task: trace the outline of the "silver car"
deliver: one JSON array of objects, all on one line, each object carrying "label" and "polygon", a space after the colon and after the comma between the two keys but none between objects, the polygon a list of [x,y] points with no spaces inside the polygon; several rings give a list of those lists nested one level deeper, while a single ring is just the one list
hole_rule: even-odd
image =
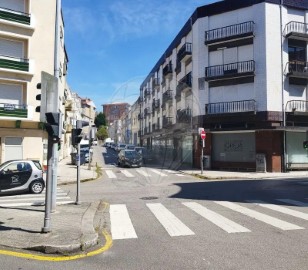
[{"label": "silver car", "polygon": [[11,160],[7,161],[0,165],[0,194],[7,193],[17,193],[27,191],[37,194],[41,193],[45,187],[45,182],[43,178],[43,171],[41,165],[39,161],[29,160]]}]

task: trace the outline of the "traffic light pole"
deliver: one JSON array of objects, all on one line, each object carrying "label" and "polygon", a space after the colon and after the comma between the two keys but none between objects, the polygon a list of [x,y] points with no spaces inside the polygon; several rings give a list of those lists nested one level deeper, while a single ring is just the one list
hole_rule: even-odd
[{"label": "traffic light pole", "polygon": [[53,158],[52,167],[52,179],[51,198],[51,212],[54,213],[56,209],[56,205],[57,187],[57,169],[58,147],[58,143],[54,141],[53,140],[52,151],[52,160]]},{"label": "traffic light pole", "polygon": [[78,205],[80,205],[80,143],[78,143],[77,146],[77,153],[76,157],[77,169],[77,187],[76,200],[75,204]]},{"label": "traffic light pole", "polygon": [[48,136],[48,142],[47,163],[47,167],[46,186],[45,205],[44,226],[42,229],[42,233],[47,233],[51,231],[51,213],[52,183],[52,176],[53,156],[53,146],[54,142],[52,137]]}]

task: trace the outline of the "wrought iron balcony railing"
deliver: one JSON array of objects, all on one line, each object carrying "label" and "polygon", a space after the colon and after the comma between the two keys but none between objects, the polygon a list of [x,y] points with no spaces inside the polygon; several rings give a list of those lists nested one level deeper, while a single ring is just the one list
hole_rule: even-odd
[{"label": "wrought iron balcony railing", "polygon": [[205,105],[205,114],[207,115],[220,114],[232,113],[249,112],[256,112],[256,101],[254,100],[242,100],[240,101],[222,102],[214,103],[210,103]]},{"label": "wrought iron balcony railing", "polygon": [[210,30],[205,32],[205,44],[208,44],[216,42],[238,38],[252,35],[254,31],[254,22],[252,21],[242,23],[228,26],[220,28]]},{"label": "wrought iron balcony railing", "polygon": [[163,70],[163,76],[168,76],[166,75],[172,74],[173,70],[172,69],[172,63],[170,63],[164,67]]},{"label": "wrought iron balcony railing", "polygon": [[308,23],[297,22],[295,21],[290,21],[285,27],[283,35],[286,37],[291,37],[289,36],[297,37],[301,38],[308,39]]},{"label": "wrought iron balcony railing", "polygon": [[186,89],[191,89],[192,85],[192,76],[190,71],[189,73],[182,78],[178,83],[176,89],[176,95],[179,96],[183,90],[184,91]]},{"label": "wrought iron balcony railing", "polygon": [[0,8],[0,19],[6,20],[23,24],[30,25],[31,18],[30,14],[25,13],[1,7]]},{"label": "wrought iron balcony railing", "polygon": [[308,79],[308,62],[298,61],[291,61],[293,62],[288,62],[286,66],[285,72],[287,76],[292,77],[299,78]]},{"label": "wrought iron balcony railing", "polygon": [[180,110],[182,109],[177,110],[177,122],[182,123],[190,123],[191,121],[192,113],[190,108],[185,108],[187,109],[184,109]]},{"label": "wrought iron balcony railing", "polygon": [[149,109],[148,107],[144,109],[144,115],[146,116],[150,114],[151,114],[151,112],[150,107]]},{"label": "wrought iron balcony railing", "polygon": [[291,100],[287,102],[285,109],[286,112],[294,112],[292,113],[299,112],[308,112],[308,101],[302,100]]},{"label": "wrought iron balcony railing", "polygon": [[169,101],[172,101],[172,95],[173,91],[171,90],[167,90],[167,91],[163,93],[163,98],[162,96],[163,101],[163,105],[164,104]]},{"label": "wrought iron balcony railing", "polygon": [[153,111],[159,109],[160,107],[160,99],[156,100],[154,99],[152,103],[152,109]]},{"label": "wrought iron balcony railing", "polygon": [[19,105],[7,103],[0,103],[0,117],[10,117],[23,118],[27,118],[28,116],[28,110],[27,105]]},{"label": "wrought iron balcony railing", "polygon": [[171,126],[172,125],[172,121],[173,117],[169,117],[163,116],[162,123],[163,128],[166,128]]},{"label": "wrought iron balcony railing", "polygon": [[151,89],[150,88],[146,88],[144,91],[144,96],[146,97],[151,96]]},{"label": "wrought iron balcony railing", "polygon": [[177,54],[177,60],[180,61],[185,60],[190,57],[191,57],[192,51],[192,43],[185,43],[180,49]]},{"label": "wrought iron balcony railing", "polygon": [[221,65],[206,67],[205,70],[205,80],[208,81],[218,79],[234,77],[241,76],[241,77],[254,75],[255,67],[255,62],[252,60],[249,61],[239,62]]},{"label": "wrought iron balcony railing", "polygon": [[0,68],[11,69],[28,72],[29,70],[29,60],[27,59],[17,58],[9,56],[1,55],[0,56]]}]

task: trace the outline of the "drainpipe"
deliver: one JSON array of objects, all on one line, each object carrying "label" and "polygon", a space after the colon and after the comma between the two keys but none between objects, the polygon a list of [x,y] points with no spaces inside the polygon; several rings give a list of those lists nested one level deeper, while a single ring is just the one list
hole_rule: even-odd
[{"label": "drainpipe", "polygon": [[283,172],[286,172],[286,114],[285,109],[284,90],[284,75],[283,56],[283,27],[282,14],[283,0],[280,0],[280,6],[279,4],[280,12],[280,28],[281,48],[281,78],[282,98],[282,107],[283,127],[283,159],[282,166]]}]

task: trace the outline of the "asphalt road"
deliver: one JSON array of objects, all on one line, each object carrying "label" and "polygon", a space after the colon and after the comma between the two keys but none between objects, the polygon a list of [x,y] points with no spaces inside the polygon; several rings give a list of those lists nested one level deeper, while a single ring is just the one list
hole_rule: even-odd
[{"label": "asphalt road", "polygon": [[[81,189],[81,201],[103,200],[110,205],[101,215],[107,229],[113,237],[113,246],[108,251],[94,257],[63,263],[47,263],[2,257],[1,262],[5,269],[70,269],[74,270],[89,269],[252,269],[308,269],[308,185],[304,185],[300,179],[284,180],[244,180],[204,181],[172,171],[151,167],[138,169],[120,168],[114,165],[115,156],[111,152],[104,156],[109,159],[104,166],[103,177],[98,180],[82,184]],[[75,186],[67,186],[66,189],[74,193]],[[300,202],[301,206],[296,205]]]}]

